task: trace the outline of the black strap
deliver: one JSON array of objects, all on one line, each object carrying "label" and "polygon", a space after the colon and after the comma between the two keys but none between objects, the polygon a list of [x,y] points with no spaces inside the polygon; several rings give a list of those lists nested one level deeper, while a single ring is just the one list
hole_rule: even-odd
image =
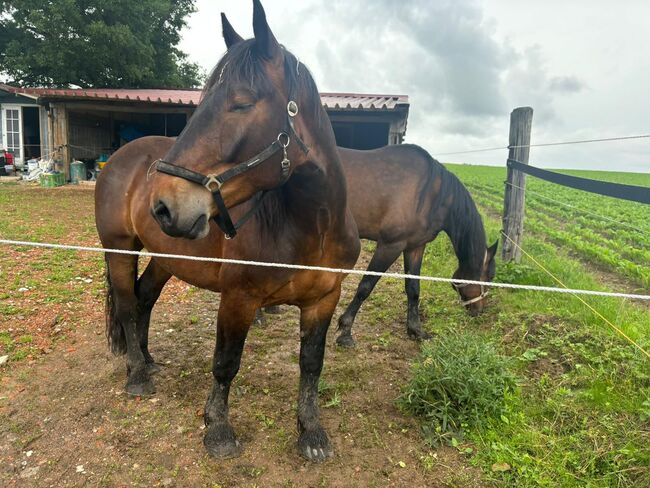
[{"label": "black strap", "polygon": [[213,199],[219,211],[219,213],[214,219],[217,224],[224,233],[227,239],[231,239],[235,237],[236,233],[236,228],[232,221],[230,214],[219,190],[212,192]]},{"label": "black strap", "polygon": [[650,188],[595,180],[577,177],[545,170],[524,164],[518,161],[512,159],[508,159],[507,164],[509,168],[521,171],[535,177],[564,186],[580,190],[611,197],[646,204],[650,204]]},{"label": "black strap", "polygon": [[163,173],[173,176],[176,176],[201,185],[204,186],[206,177],[204,175],[182,167],[168,163],[162,160],[158,160],[156,163],[156,170]]},{"label": "black strap", "polygon": [[222,184],[236,176],[245,172],[255,167],[271,157],[276,153],[282,149],[282,146],[278,140],[276,140],[261,152],[252,158],[231,168],[215,177]]}]

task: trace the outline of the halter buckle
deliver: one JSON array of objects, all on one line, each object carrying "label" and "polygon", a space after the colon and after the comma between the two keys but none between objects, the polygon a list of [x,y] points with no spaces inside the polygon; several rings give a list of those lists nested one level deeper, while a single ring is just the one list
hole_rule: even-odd
[{"label": "halter buckle", "polygon": [[287,112],[290,118],[291,116],[292,118],[297,116],[299,112],[299,108],[297,103],[295,101],[291,100],[290,100],[287,105]]},{"label": "halter buckle", "polygon": [[212,193],[219,191],[223,183],[218,179],[216,175],[212,174],[206,176],[206,181],[205,179],[204,187],[206,188]]}]

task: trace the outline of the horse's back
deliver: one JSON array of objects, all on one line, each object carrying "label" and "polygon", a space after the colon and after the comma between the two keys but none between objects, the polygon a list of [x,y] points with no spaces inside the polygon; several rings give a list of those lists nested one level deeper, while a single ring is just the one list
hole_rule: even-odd
[{"label": "horse's back", "polygon": [[423,149],[418,146],[405,144],[385,147],[373,150],[363,151],[339,148],[341,158],[348,186],[348,202],[358,226],[360,237],[377,241],[383,240],[407,239],[416,241],[425,238],[414,234],[414,228],[428,234],[429,230],[425,221],[428,217],[431,198],[436,192],[436,177],[444,168]]},{"label": "horse's back", "polygon": [[174,139],[160,136],[150,136],[141,138],[129,143],[122,147],[112,155],[104,169],[98,177],[95,190],[95,216],[98,233],[100,238],[105,245],[114,240],[131,237],[135,234],[131,220],[132,205],[144,203],[145,182],[147,178],[147,174],[153,162],[164,156],[174,143]]}]

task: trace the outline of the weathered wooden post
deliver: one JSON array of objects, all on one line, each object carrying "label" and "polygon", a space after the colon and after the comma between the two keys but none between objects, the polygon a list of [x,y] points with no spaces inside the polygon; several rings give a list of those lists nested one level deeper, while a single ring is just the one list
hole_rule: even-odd
[{"label": "weathered wooden post", "polygon": [[[502,249],[502,257],[505,262],[513,261],[519,262],[521,258],[521,251],[516,245],[520,245],[523,239],[526,173],[508,168],[505,189],[503,224],[503,233],[511,239],[503,236]],[[531,107],[520,107],[513,110],[510,121],[509,148],[509,159],[515,160],[525,164],[529,164],[529,158],[533,112]]]}]

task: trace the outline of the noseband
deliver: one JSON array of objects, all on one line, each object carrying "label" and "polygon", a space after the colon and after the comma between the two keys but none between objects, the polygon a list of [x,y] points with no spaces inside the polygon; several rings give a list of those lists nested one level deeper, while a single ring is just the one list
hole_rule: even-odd
[{"label": "noseband", "polygon": [[[477,302],[483,299],[488,296],[489,292],[484,285],[481,284],[480,287],[481,291],[480,295],[474,298],[467,300],[460,300],[462,306],[467,306]],[[460,284],[452,283],[453,288],[458,292],[463,288],[467,287],[470,283],[462,283]]]},{"label": "noseband", "polygon": [[279,186],[286,182],[290,174],[291,162],[288,157],[287,150],[293,138],[306,155],[309,150],[296,132],[294,126],[294,118],[298,115],[299,107],[291,95],[287,107],[287,122],[285,131],[280,132],[275,140],[268,146],[254,157],[231,168],[219,174],[202,174],[159,159],[156,163],[156,170],[161,173],[181,178],[205,187],[212,194],[213,200],[219,211],[218,215],[213,218],[228,240],[235,237],[239,228],[254,215],[262,201],[266,191],[258,192],[255,203],[251,209],[234,224],[221,194],[221,187],[229,180],[253,169],[272,157],[279,151],[283,151],[283,159],[280,164],[282,179]]}]

